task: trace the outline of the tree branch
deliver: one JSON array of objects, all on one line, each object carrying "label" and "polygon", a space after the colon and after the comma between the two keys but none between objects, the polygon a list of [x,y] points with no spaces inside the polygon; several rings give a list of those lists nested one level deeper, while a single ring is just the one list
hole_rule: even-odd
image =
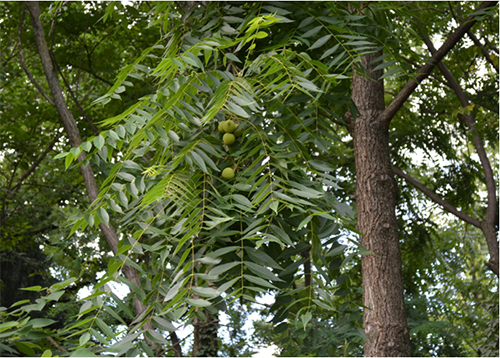
[{"label": "tree branch", "polygon": [[476,227],[481,228],[481,222],[460,211],[450,204],[441,198],[431,190],[418,181],[407,174],[400,169],[396,167],[392,166],[393,172],[411,184],[423,193],[430,199],[441,206],[444,209],[450,213],[456,216],[462,220]]},{"label": "tree branch", "polygon": [[[499,276],[499,261],[500,261],[498,249],[499,249],[497,238],[495,225],[497,217],[496,183],[494,178],[494,174],[481,137],[475,126],[474,116],[470,114],[465,115],[459,115],[460,120],[467,126],[472,137],[474,147],[479,157],[485,178],[488,199],[485,218],[480,227],[484,233],[490,255],[491,264],[489,267],[496,267],[492,270]],[[438,67],[454,91],[462,106],[467,107],[470,103],[467,95],[462,89],[458,82],[443,62],[438,63]],[[431,41],[426,35],[421,36],[432,54],[436,51]]]},{"label": "tree branch", "polygon": [[38,166],[41,162],[52,149],[55,144],[59,139],[61,135],[62,134],[58,132],[54,137],[52,141],[48,144],[44,150],[39,156],[37,159],[30,167],[20,178],[17,184],[11,189],[11,193],[15,194],[20,188],[24,180],[35,171]]},{"label": "tree branch", "polygon": [[93,123],[88,117],[85,111],[81,106],[76,96],[72,90],[71,87],[64,76],[51,50],[50,53],[53,62],[58,71],[58,72],[63,80],[63,81],[75,104],[79,110],[84,119],[85,119],[91,128],[95,135],[99,135],[99,131],[98,130]]},{"label": "tree branch", "polygon": [[[382,115],[382,121],[390,124],[390,122],[396,113],[406,101],[422,81],[428,77],[430,73],[436,66],[466,33],[476,22],[475,18],[479,15],[472,15],[451,34],[441,47],[432,57],[429,62],[420,68],[417,72],[418,73],[413,79],[409,81],[393,100],[385,110]],[[477,11],[491,7],[497,4],[497,0],[492,2],[484,2],[475,10]]]},{"label": "tree branch", "polygon": [[482,30],[481,29],[481,33],[484,37],[484,41],[491,50],[498,54],[500,53],[497,47],[492,44],[484,34]]},{"label": "tree branch", "polygon": [[95,78],[105,83],[110,86],[111,86],[114,84],[94,73],[89,69],[86,68],[82,66],[76,65],[73,64],[68,62],[68,64],[72,66],[82,70],[88,73],[94,77]]},{"label": "tree branch", "polygon": [[30,81],[38,90],[47,101],[53,106],[55,106],[55,105],[51,98],[47,95],[39,84],[29,71],[25,63],[22,47],[22,43],[21,39],[24,20],[25,9],[23,6],[23,11],[21,15],[21,17],[18,35],[18,42],[20,59],[20,63],[27,76]]},{"label": "tree branch", "polygon": [[169,333],[172,344],[172,346],[171,348],[174,352],[176,357],[182,357],[182,351],[180,345],[180,341],[175,331]]},{"label": "tree branch", "polygon": [[474,43],[477,46],[481,49],[483,55],[487,62],[489,62],[493,67],[496,71],[498,74],[499,72],[499,67],[494,65],[494,63],[488,54],[488,52],[485,47],[484,47],[473,33],[470,30],[466,32],[469,37]]},{"label": "tree branch", "polygon": [[49,336],[45,338],[56,348],[62,352],[63,352],[67,353],[68,351],[59,345],[52,337]]}]

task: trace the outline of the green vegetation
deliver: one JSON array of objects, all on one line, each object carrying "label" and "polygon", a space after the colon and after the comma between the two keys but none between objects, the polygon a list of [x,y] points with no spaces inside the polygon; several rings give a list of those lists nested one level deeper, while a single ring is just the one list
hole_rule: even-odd
[{"label": "green vegetation", "polygon": [[[397,348],[414,356],[499,356],[498,321],[498,4],[473,2],[350,3],[340,2],[40,2],[1,2],[0,7],[0,196],[0,356],[251,356],[257,349],[274,344],[281,356],[326,356],[399,355],[389,347],[373,347],[367,338],[386,332],[385,323],[366,316],[366,291],[396,306],[377,286],[387,273],[368,268],[367,263],[387,260],[387,266],[398,268],[392,276],[404,298],[403,320],[389,309],[388,321],[405,326],[409,343],[390,333],[383,339],[404,342]],[[365,231],[367,221],[386,236],[397,235],[396,250],[370,246],[371,234]],[[376,216],[381,206],[397,215],[393,223]],[[366,123],[377,135],[374,147],[362,131]],[[360,192],[359,178],[373,179],[366,192]],[[395,198],[379,201],[389,186]],[[379,84],[379,92],[359,83]],[[365,153],[373,154],[372,163],[363,162]],[[246,332],[252,314],[253,334]]]}]

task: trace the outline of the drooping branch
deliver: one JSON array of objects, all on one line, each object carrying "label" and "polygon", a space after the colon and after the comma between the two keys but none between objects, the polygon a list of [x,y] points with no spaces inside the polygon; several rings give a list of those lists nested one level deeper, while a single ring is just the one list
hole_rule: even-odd
[{"label": "drooping branch", "polygon": [[439,205],[444,209],[450,213],[456,216],[462,220],[476,227],[481,228],[481,222],[460,211],[452,205],[444,200],[430,189],[397,167],[391,166],[394,173],[405,180],[427,196],[430,199]]},{"label": "drooping branch", "polygon": [[[422,81],[428,77],[430,73],[434,68],[460,40],[465,34],[476,22],[476,17],[479,15],[472,15],[451,34],[440,48],[431,58],[428,62],[417,71],[418,74],[406,84],[403,88],[387,107],[382,116],[382,121],[389,124],[395,114],[402,106]],[[493,6],[498,3],[494,1],[492,2],[483,2],[476,10],[476,12]]]}]

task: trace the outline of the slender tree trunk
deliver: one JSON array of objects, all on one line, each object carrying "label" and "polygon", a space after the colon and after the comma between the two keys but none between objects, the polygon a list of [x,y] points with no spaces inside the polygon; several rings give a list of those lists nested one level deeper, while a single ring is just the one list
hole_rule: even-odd
[{"label": "slender tree trunk", "polygon": [[370,72],[379,63],[371,64],[369,63],[382,54],[378,53],[361,57],[362,65],[366,68],[370,78],[365,78],[358,74],[353,75],[352,97],[360,113],[358,117],[352,120],[350,126],[354,141],[356,172],[356,198],[358,213],[358,229],[362,235],[360,239],[362,245],[375,254],[362,256],[363,303],[366,308],[364,312],[364,329],[368,339],[365,343],[365,356],[410,356],[410,340],[404,305],[401,257],[395,209],[397,201],[397,185],[391,168],[388,123],[383,121],[384,103],[384,88],[382,80],[377,80],[383,75],[382,71]]},{"label": "slender tree trunk", "polygon": [[[52,62],[46,41],[43,26],[40,20],[40,10],[38,2],[31,2],[27,1],[25,3],[30,12],[32,19],[35,40],[41,61],[54,103],[72,147],[77,147],[81,145],[82,141],[76,122],[67,105],[63,97],[63,93],[59,83],[56,66]],[[92,168],[90,164],[86,166],[80,164],[80,170],[82,174],[89,199],[92,204],[98,195],[98,189]],[[114,228],[111,224],[108,226],[101,222],[99,227],[112,251],[116,253],[118,249],[119,238]],[[123,271],[126,277],[137,286],[141,287],[140,277],[136,269],[130,266],[124,266]],[[134,301],[135,311],[137,316],[147,308],[137,297]],[[182,355],[178,343],[174,347],[177,357]],[[154,350],[158,350],[160,348],[158,344],[150,341],[149,343]],[[84,161],[86,153],[82,152],[78,159],[80,163]],[[146,329],[154,329],[150,321],[145,326]],[[176,340],[175,332],[171,332],[175,337]]]}]

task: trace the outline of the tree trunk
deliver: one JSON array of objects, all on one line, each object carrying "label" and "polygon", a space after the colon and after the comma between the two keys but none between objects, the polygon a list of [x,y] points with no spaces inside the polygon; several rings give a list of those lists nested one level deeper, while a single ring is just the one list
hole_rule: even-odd
[{"label": "tree trunk", "polygon": [[354,142],[356,173],[356,198],[358,213],[358,229],[362,235],[360,239],[362,245],[374,254],[362,256],[363,303],[366,308],[364,312],[364,329],[368,339],[365,343],[365,356],[410,356],[410,340],[404,305],[401,257],[395,209],[397,201],[397,185],[391,168],[388,123],[383,121],[384,103],[384,88],[382,80],[378,80],[382,75],[383,71],[370,72],[378,63],[368,64],[382,53],[362,56],[362,64],[371,78],[365,78],[358,74],[353,75],[352,97],[360,113],[358,117],[351,120],[350,127]]},{"label": "tree trunk", "polygon": [[217,333],[219,326],[219,322],[217,314],[212,314],[205,311],[206,320],[202,320],[195,316],[194,325],[194,334],[193,357],[216,357],[218,352],[218,342]]},{"label": "tree trunk", "polygon": [[371,72],[379,63],[370,64],[379,54],[363,56],[361,63],[367,71],[369,79],[354,72],[353,78],[352,97],[361,115],[354,119],[347,115],[346,120],[354,141],[356,172],[356,200],[358,208],[358,229],[361,233],[360,243],[374,254],[362,256],[363,294],[363,301],[366,308],[364,312],[364,328],[368,339],[365,343],[365,356],[410,356],[409,332],[405,315],[403,291],[401,259],[395,211],[397,192],[397,186],[391,170],[389,139],[389,125],[396,112],[401,108],[417,87],[475,23],[478,11],[493,6],[497,6],[497,2],[485,2],[480,4],[474,13],[450,35],[439,49],[432,56],[430,60],[417,71],[417,75],[406,84],[384,110],[384,101],[383,82],[378,80],[382,75],[382,71]]}]

